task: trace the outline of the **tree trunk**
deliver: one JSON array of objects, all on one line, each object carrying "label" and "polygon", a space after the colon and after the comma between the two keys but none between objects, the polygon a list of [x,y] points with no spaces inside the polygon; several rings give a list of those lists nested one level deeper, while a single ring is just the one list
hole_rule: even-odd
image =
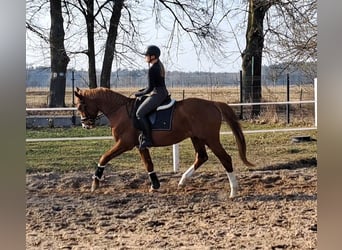
[{"label": "tree trunk", "polygon": [[51,18],[50,39],[51,68],[50,92],[49,97],[49,107],[65,107],[65,99],[66,77],[67,65],[70,60],[66,53],[64,46],[64,33],[63,20],[62,13],[61,0],[50,0],[50,14]]},{"label": "tree trunk", "polygon": [[101,75],[100,85],[101,87],[110,88],[110,81],[112,66],[115,50],[115,46],[120,18],[124,0],[116,0],[112,11],[112,15],[110,21],[110,25],[107,39],[106,44],[104,57]]},{"label": "tree trunk", "polygon": [[87,7],[86,20],[87,26],[87,30],[88,50],[87,54],[88,56],[88,70],[89,84],[89,88],[97,88],[96,68],[95,55],[94,34],[94,0],[88,0],[90,1],[86,1]]},{"label": "tree trunk", "polygon": [[[269,1],[249,0],[249,9],[247,29],[246,36],[246,47],[242,55],[242,72],[243,98],[243,102],[261,102],[261,80],[262,58],[262,53],[264,44],[263,23],[264,17],[266,13],[270,6]],[[251,114],[252,118],[260,115],[260,105],[253,105]]]}]

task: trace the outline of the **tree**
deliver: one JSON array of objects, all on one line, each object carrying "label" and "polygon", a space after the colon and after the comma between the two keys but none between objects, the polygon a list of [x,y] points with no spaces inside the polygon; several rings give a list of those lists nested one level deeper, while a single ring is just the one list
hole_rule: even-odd
[{"label": "tree", "polygon": [[[113,61],[114,59],[119,64],[133,65],[140,66],[136,61],[136,55],[141,56],[142,51],[141,46],[146,47],[146,42],[141,40],[142,34],[139,29],[140,23],[155,17],[157,24],[166,29],[166,25],[162,25],[162,19],[166,24],[171,24],[170,37],[170,43],[164,47],[171,49],[173,39],[178,39],[177,43],[182,41],[182,34],[188,34],[191,41],[193,41],[198,55],[211,51],[207,48],[214,47],[213,51],[217,51],[217,54],[221,54],[219,43],[222,42],[221,38],[214,22],[214,15],[216,8],[216,1],[211,3],[191,1],[191,3],[184,1],[172,1],[154,0],[152,6],[143,1],[128,1],[121,0],[115,1],[109,0],[99,1],[95,1],[95,7],[92,0],[66,0],[64,7],[66,11],[63,14],[67,17],[68,37],[66,41],[68,45],[67,50],[69,56],[76,56],[81,53],[88,55],[89,75],[90,88],[96,87],[95,64],[97,55],[103,55],[102,71],[100,81],[100,86],[109,87]],[[40,7],[48,0],[28,0],[28,5],[34,8],[26,12],[28,13],[34,13],[33,16],[42,11]],[[44,29],[40,31],[41,24],[33,26],[31,22],[27,20],[27,29],[37,34],[40,38],[44,37]],[[83,49],[79,41],[82,41],[86,30],[88,49]],[[85,26],[80,25],[80,12],[84,16]],[[101,45],[105,37],[106,42],[104,46]],[[167,18],[163,15],[168,11]],[[125,11],[124,15],[120,15],[122,11]]]},{"label": "tree", "polygon": [[65,50],[64,45],[64,38],[65,34],[64,32],[62,12],[61,0],[50,0],[50,14],[51,18],[50,39],[51,67],[50,95],[49,102],[49,107],[65,107],[65,99],[66,77],[67,66],[70,60]]},{"label": "tree", "polygon": [[178,52],[184,39],[184,34],[191,41],[199,60],[200,56],[203,55],[210,57],[218,64],[223,61],[221,59],[225,57],[226,53],[223,45],[225,41],[223,32],[220,28],[220,24],[222,17],[231,10],[225,8],[224,1],[187,1],[171,0],[167,1],[163,0],[154,0],[154,4],[153,6],[157,25],[169,31],[169,37],[167,47],[169,51],[176,51],[172,48],[175,47]]},{"label": "tree", "polygon": [[[103,59],[100,86],[109,87],[113,61],[121,67],[137,65],[136,55],[141,56],[141,46],[146,47],[146,42],[141,39],[143,33],[140,29],[141,24],[150,18],[155,18],[155,26],[169,32],[169,40],[162,43],[162,49],[168,53],[177,54],[184,40],[184,35],[188,36],[198,56],[205,54],[213,58],[220,65],[228,63],[229,48],[223,46],[226,41],[237,37],[234,28],[230,34],[222,32],[224,20],[230,21],[231,17],[238,13],[247,13],[248,19],[239,22],[246,33],[246,48],[241,52],[244,85],[248,85],[244,95],[247,101],[259,102],[261,98],[261,75],[262,57],[266,54],[273,55],[282,48],[292,53],[307,50],[309,46],[315,49],[315,36],[317,29],[311,19],[315,18],[315,0],[251,0],[241,1],[241,5],[222,0],[212,1],[199,1],[161,0],[147,1],[119,0],[115,1],[111,0],[96,1],[92,0],[65,0],[66,15],[73,16],[74,20],[67,20],[67,49],[69,56],[86,53],[89,61],[89,75],[90,87],[97,87],[95,59],[103,55]],[[44,32],[27,21],[27,29],[35,32],[39,37],[44,38]],[[80,23],[79,14],[66,6],[73,6],[84,15],[85,23]],[[87,36],[88,49],[83,49],[82,47],[85,31]],[[28,3],[39,3],[44,4],[47,0],[28,0]],[[301,36],[300,27],[305,27],[307,36]],[[253,116],[259,115],[258,107],[253,107]],[[298,37],[301,37],[301,43],[295,42]],[[308,12],[309,6],[313,12]],[[289,41],[286,47],[285,41]],[[305,41],[305,37],[310,39]]]},{"label": "tree", "polygon": [[96,67],[95,48],[94,29],[95,23],[94,4],[94,0],[78,0],[77,3],[79,4],[74,4],[71,2],[67,2],[67,4],[69,4],[77,8],[83,15],[85,19],[86,27],[87,41],[87,45],[88,49],[83,52],[87,55],[88,59],[88,70],[89,84],[89,88],[96,88],[97,86]]},{"label": "tree", "polygon": [[[278,58],[281,62],[288,61],[288,66],[292,63],[300,61],[304,62],[307,60],[315,61],[317,54],[317,44],[316,40],[317,32],[317,11],[316,0],[296,0],[292,1],[280,0],[248,0],[248,18],[246,34],[246,46],[242,54],[243,96],[245,102],[261,102],[261,72],[265,41],[266,39],[266,52],[274,58]],[[251,116],[256,117],[260,115],[260,105],[253,105]],[[264,21],[266,25],[266,29],[264,29]]]},{"label": "tree", "polygon": [[265,20],[267,41],[265,45],[265,50],[269,57],[272,57],[275,64],[281,63],[285,63],[285,68],[291,66],[291,64],[296,64],[296,66],[305,65],[300,69],[305,70],[306,61],[309,63],[317,61],[317,0],[296,0],[294,1],[283,1],[280,3],[274,5],[270,8],[269,13]]},{"label": "tree", "polygon": [[121,11],[123,7],[123,4],[124,0],[115,0],[111,15],[110,22],[109,30],[106,42],[104,57],[102,68],[100,86],[103,87],[110,88],[110,78],[112,69],[112,65],[114,57],[116,41],[118,33],[118,29],[121,15]]},{"label": "tree", "polygon": [[[243,102],[261,102],[261,77],[262,59],[262,55],[264,43],[264,34],[263,23],[265,15],[268,10],[272,4],[270,1],[256,0],[248,0],[248,18],[246,34],[246,45],[245,49],[242,54],[242,84]],[[253,105],[252,110],[252,118],[260,115],[260,105]]]}]

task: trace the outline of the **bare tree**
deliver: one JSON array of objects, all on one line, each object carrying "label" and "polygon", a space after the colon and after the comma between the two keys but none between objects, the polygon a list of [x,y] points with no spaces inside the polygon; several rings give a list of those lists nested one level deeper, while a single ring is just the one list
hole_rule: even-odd
[{"label": "bare tree", "polygon": [[100,86],[103,87],[110,88],[110,78],[112,69],[112,65],[114,57],[116,41],[118,33],[119,24],[121,15],[121,11],[123,7],[123,4],[124,0],[115,0],[114,3],[111,15],[109,26],[108,36],[107,37],[105,50],[103,63],[102,68]]},{"label": "bare tree", "polygon": [[297,0],[293,1],[283,1],[272,6],[267,14],[265,21],[266,28],[265,33],[268,42],[265,45],[265,52],[277,62],[287,62],[288,64],[302,62],[313,62],[317,60],[317,0]]},{"label": "bare tree", "polygon": [[65,99],[66,77],[67,66],[70,60],[65,50],[64,45],[64,32],[62,12],[61,0],[50,0],[50,12],[51,20],[50,39],[51,67],[51,75],[50,90],[49,107],[65,107]]},{"label": "bare tree", "polygon": [[[262,58],[266,53],[274,57],[279,49],[287,47],[288,54],[294,53],[296,47],[298,52],[311,47],[315,50],[315,36],[317,32],[315,24],[311,19],[315,19],[315,0],[296,0],[292,1],[278,0],[248,0],[240,2],[240,6],[221,0],[214,1],[176,0],[155,0],[148,6],[147,1],[111,0],[98,1],[90,0],[69,0],[65,2],[82,12],[85,21],[84,26],[74,21],[79,20],[79,16],[74,13],[74,20],[67,20],[68,34],[68,54],[86,53],[89,61],[89,75],[90,87],[96,87],[96,70],[95,62],[98,57],[103,55],[103,59],[100,86],[110,87],[110,79],[113,62],[118,66],[137,65],[136,55],[141,55],[141,46],[147,46],[141,39],[142,33],[139,25],[148,19],[154,18],[156,26],[169,32],[169,39],[163,47],[170,53],[177,54],[184,40],[185,34],[192,42],[199,58],[204,53],[212,58],[221,65],[227,62],[229,52],[223,45],[229,35],[231,40],[237,37],[236,31],[232,27],[232,34],[224,33],[222,29],[225,19],[231,27],[230,19],[232,14],[245,11],[248,18],[246,23],[242,21],[239,25],[246,28],[246,46],[244,50],[240,50],[242,57],[242,66],[244,74],[244,83],[247,87],[244,96],[247,101],[261,101],[261,74]],[[311,41],[303,37],[300,44],[293,39],[299,40],[300,28],[305,26],[305,30],[311,31]],[[77,46],[82,39],[86,30],[87,36],[88,49],[71,48],[70,45]],[[27,21],[27,29],[36,31],[37,36],[44,37],[44,33]],[[73,13],[71,8],[66,10],[65,14],[69,16]],[[309,7],[304,6],[311,6],[312,14],[305,16]],[[256,106],[252,114],[257,116],[259,112]],[[43,2],[48,0],[27,0],[31,2]],[[298,54],[297,59],[304,58]],[[282,16],[285,21],[280,21]],[[76,36],[75,29],[79,32]],[[295,21],[301,18],[300,22]],[[278,57],[282,60],[286,59]]]},{"label": "bare tree", "polygon": [[[126,61],[131,64],[136,64],[135,59],[131,57],[127,54],[127,49],[136,53],[140,53],[138,47],[139,36],[136,24],[142,19],[131,15],[139,2],[134,2],[124,7],[124,0],[116,1],[110,0],[100,1],[96,1],[96,9],[94,5],[94,0],[70,0],[68,1],[63,1],[64,5],[64,14],[66,27],[61,35],[69,34],[65,37],[65,41],[68,45],[66,52],[70,56],[75,57],[80,54],[85,54],[88,58],[88,66],[89,88],[97,88],[96,67],[97,55],[103,53],[103,60],[101,76],[101,86],[110,87],[110,78],[114,56],[120,62]],[[50,2],[47,0],[29,0],[27,4],[27,17],[26,26],[28,31],[49,45],[50,42],[47,34],[48,30],[43,28],[44,24],[39,22],[38,16],[43,16],[46,9],[45,5]],[[124,8],[128,17],[121,18],[121,11]],[[83,37],[87,33],[86,49],[84,49]],[[83,25],[80,17],[84,16]],[[98,50],[96,52],[96,45]]]},{"label": "bare tree", "polygon": [[[94,5],[94,0],[76,0],[78,1],[69,0],[67,4],[81,12],[84,17],[86,28],[88,49],[71,52],[72,54],[85,53],[88,57],[89,73],[89,87],[93,88],[97,87],[96,76],[96,57],[99,52],[103,51],[103,60],[100,79],[100,86],[109,88],[112,68],[114,58],[126,60],[133,63],[135,60],[126,55],[124,50],[118,51],[117,47],[123,48],[126,47],[133,51],[137,51],[135,42],[136,36],[139,33],[135,27],[136,18],[133,20],[131,13],[135,6],[131,4],[124,5],[125,0],[114,1],[110,0],[100,1],[96,1],[96,9]],[[122,18],[121,11],[125,10],[128,17],[128,21]],[[98,51],[96,51],[95,42],[97,42],[97,47]],[[125,25],[131,26],[127,29]],[[104,45],[101,45],[105,39]],[[97,27],[95,31],[95,26]]]},{"label": "bare tree", "polygon": [[88,70],[89,84],[89,88],[96,88],[97,86],[96,68],[95,45],[94,31],[95,23],[94,0],[77,0],[76,2],[72,1],[66,1],[66,7],[71,6],[75,8],[80,11],[84,17],[86,29],[87,39],[87,49],[83,51],[77,52],[73,53],[85,53],[88,58]]},{"label": "bare tree", "polygon": [[[224,33],[220,28],[220,22],[222,18],[226,13],[225,6],[221,1],[200,1],[154,0],[154,10],[156,22],[160,27],[169,31],[169,39],[166,46],[170,51],[178,53],[180,46],[184,40],[184,36],[187,36],[192,43],[198,58],[204,54],[213,59],[215,63],[219,64],[226,54],[226,52],[222,46],[225,40]],[[174,46],[176,49],[172,49]]]},{"label": "bare tree", "polygon": [[[273,1],[249,0],[248,3],[248,20],[246,34],[246,45],[245,49],[242,54],[242,78],[243,82],[242,87],[244,102],[261,102],[261,78],[262,60],[262,56],[264,44],[264,31],[263,24],[264,18],[266,13],[273,3]],[[253,105],[252,112],[252,117],[260,115],[260,105]]]},{"label": "bare tree", "polygon": [[[316,53],[316,44],[317,26],[315,26],[316,14],[316,0],[298,0],[294,1],[274,0],[248,0],[248,20],[246,34],[246,47],[242,54],[243,90],[244,101],[261,102],[261,76],[262,60],[264,49],[264,43],[266,39],[267,52],[277,56],[282,61],[291,58],[291,62],[298,62],[298,60],[306,60],[308,57],[315,61]],[[256,117],[260,115],[260,105],[253,105],[251,116]],[[266,29],[263,28],[266,16]],[[270,11],[272,6],[274,11]],[[307,13],[310,9],[310,14]]]},{"label": "bare tree", "polygon": [[[45,60],[46,57],[50,58],[49,53],[50,55],[49,37],[50,25],[46,22],[41,22],[47,14],[50,19],[49,14],[50,4],[48,0],[27,0],[26,5],[26,46],[30,46],[27,52],[31,52],[31,56],[37,56],[37,61],[42,61],[42,57]],[[36,53],[39,51],[41,53]],[[45,61],[50,61],[50,60]]]},{"label": "bare tree", "polygon": [[292,71],[299,70],[304,73],[307,78],[312,79],[312,84],[315,77],[317,77],[317,29],[317,0],[295,0],[291,1],[282,1],[281,4],[274,5],[267,14],[276,16],[277,22],[269,22],[268,15],[266,18],[267,32],[267,39],[268,43],[265,47],[266,53],[273,58],[273,61],[280,62],[284,64],[283,70],[291,73]]},{"label": "bare tree", "polygon": [[[117,40],[121,15],[121,11],[123,7],[124,0],[116,1],[111,0],[99,1],[94,2],[94,0],[70,0],[65,2],[69,8],[68,16],[72,15],[73,9],[78,10],[84,18],[84,24],[86,28],[87,40],[87,50],[76,50],[70,53],[74,54],[83,53],[87,55],[88,59],[88,65],[89,87],[92,88],[97,88],[96,65],[96,56],[97,52],[95,46],[95,42],[98,42],[106,36],[106,42],[104,47],[103,45],[104,56],[100,81],[100,86],[110,88],[110,78],[112,65],[115,54],[115,47]],[[79,20],[78,13],[73,13],[74,14]],[[97,26],[97,30],[95,30],[95,26]]]}]

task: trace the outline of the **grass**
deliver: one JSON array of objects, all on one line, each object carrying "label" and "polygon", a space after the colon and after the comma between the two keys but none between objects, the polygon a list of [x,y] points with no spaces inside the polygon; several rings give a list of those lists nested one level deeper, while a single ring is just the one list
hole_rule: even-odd
[{"label": "grass", "polygon": [[[44,172],[53,171],[57,172],[78,171],[83,170],[90,171],[94,170],[101,155],[113,145],[113,140],[84,140],[80,141],[35,142],[26,142],[26,169],[28,173],[33,172]],[[304,132],[284,132],[245,134],[247,145],[247,157],[259,167],[263,167],[275,164],[279,164],[304,159],[315,158],[317,153],[317,145],[316,141],[301,143],[292,143],[291,137],[306,134],[317,140],[317,130],[311,130]],[[110,129],[106,126],[91,130],[87,130],[77,127],[67,129],[57,128],[27,129],[26,134],[27,138],[68,137],[97,136],[110,136]],[[131,169],[137,171],[144,171],[137,149],[133,149],[112,160],[110,163],[113,168],[118,170],[127,169]],[[172,146],[167,147],[155,148],[151,148],[151,155],[157,172],[168,172],[172,171]],[[227,151],[232,157],[235,169],[239,171],[244,171],[247,169],[239,158],[237,148],[233,135],[221,135],[221,141]],[[195,154],[190,140],[188,139],[180,143],[180,170],[185,171],[194,161]],[[208,150],[209,160],[202,169],[204,171],[224,171],[220,163],[210,150]],[[283,126],[267,124],[258,124],[247,122],[242,122],[243,130],[283,128]],[[226,131],[230,130],[226,126],[222,126],[222,131]]]},{"label": "grass", "polygon": [[100,126],[95,129],[92,129],[88,130],[84,129],[80,126],[77,127],[67,128],[37,128],[27,129],[26,132],[26,138],[52,138],[73,137],[79,137],[100,136],[110,136],[111,132],[110,127],[106,126]]}]

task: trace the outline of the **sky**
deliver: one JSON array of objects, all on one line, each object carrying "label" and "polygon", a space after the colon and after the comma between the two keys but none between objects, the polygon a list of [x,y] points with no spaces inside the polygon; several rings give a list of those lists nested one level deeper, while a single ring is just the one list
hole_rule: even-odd
[{"label": "sky", "polygon": [[[161,59],[168,71],[179,71],[192,72],[196,71],[217,72],[238,72],[241,68],[241,58],[239,50],[243,49],[244,38],[244,34],[238,35],[238,41],[240,48],[237,47],[236,39],[231,36],[227,41],[221,43],[222,49],[230,54],[224,58],[221,58],[221,54],[215,54],[215,60],[220,62],[220,66],[216,64],[213,59],[201,52],[199,56],[197,54],[193,44],[187,35],[182,34],[180,43],[169,51],[166,48],[170,33],[155,24],[155,19],[152,18],[145,21],[143,29],[147,30],[144,34],[143,40],[146,45],[154,44],[160,47],[162,52]],[[26,66],[50,66],[49,50],[48,45],[31,35],[33,34],[27,34],[26,45]],[[70,61],[68,67],[78,70],[87,70],[87,56],[79,54],[77,55],[70,55]],[[44,24],[48,30],[50,23],[48,10],[39,17],[40,22]],[[135,55],[134,59],[141,69],[149,67],[144,60],[144,57]],[[123,66],[114,61],[112,68],[114,72],[117,68],[137,69],[137,66]],[[102,64],[102,58],[97,55],[97,68],[100,68]],[[231,32],[231,29],[228,25],[222,26],[223,32]],[[74,45],[66,43],[66,48]],[[82,44],[83,42],[75,41]],[[86,44],[82,47],[86,48]]]},{"label": "sky", "polygon": [[[225,60],[220,60],[220,65],[218,65],[209,57],[203,54],[201,54],[199,58],[191,43],[187,41],[182,43],[182,49],[171,55],[163,48],[163,44],[157,36],[151,39],[145,44],[154,44],[161,48],[161,60],[164,64],[167,70],[176,71],[192,72],[196,71],[217,72],[238,72],[241,68],[241,62],[240,53],[236,52],[230,56],[232,57]],[[49,66],[50,62],[49,54],[47,52],[39,51],[33,49],[27,48],[26,53],[26,64],[30,66]],[[84,56],[80,56],[76,58],[72,56],[68,66],[79,70],[82,69],[87,69],[87,58]],[[136,56],[137,63],[143,66],[141,68],[148,67],[143,56]],[[96,65],[101,65],[103,61],[98,60]],[[113,69],[116,68],[114,61],[113,63]]]}]

